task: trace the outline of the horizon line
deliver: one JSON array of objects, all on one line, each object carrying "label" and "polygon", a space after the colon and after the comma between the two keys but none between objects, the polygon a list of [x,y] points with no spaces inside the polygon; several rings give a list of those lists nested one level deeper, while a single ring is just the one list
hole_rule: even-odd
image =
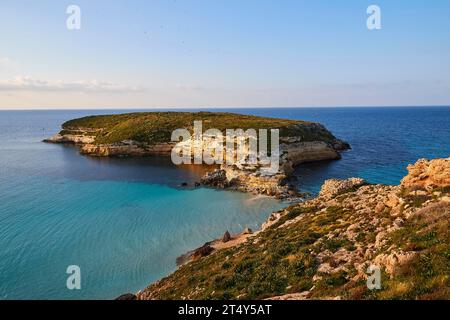
[{"label": "horizon line", "polygon": [[178,107],[174,106],[170,107],[54,107],[36,107],[0,108],[0,111],[52,111],[71,110],[75,111],[84,110],[153,110],[176,110],[183,109],[181,110],[198,109],[298,109],[343,108],[403,108],[446,107],[450,107],[450,104],[446,105],[383,105],[379,106],[375,105],[359,106],[250,106],[213,106],[207,107],[203,106],[195,107],[192,106],[188,107]]}]

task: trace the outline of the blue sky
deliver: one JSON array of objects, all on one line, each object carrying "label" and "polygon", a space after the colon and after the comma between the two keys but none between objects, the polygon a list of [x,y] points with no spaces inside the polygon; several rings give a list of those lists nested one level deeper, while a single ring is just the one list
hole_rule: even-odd
[{"label": "blue sky", "polygon": [[[302,1],[248,0],[157,0],[146,1],[92,0],[54,1],[50,0],[0,0],[0,108],[4,108],[195,107],[381,106],[398,105],[450,105],[450,0],[425,1],[329,0]],[[66,27],[66,7],[76,3],[81,9],[81,30],[70,31]],[[367,30],[367,6],[375,4],[381,8],[382,30]]]}]

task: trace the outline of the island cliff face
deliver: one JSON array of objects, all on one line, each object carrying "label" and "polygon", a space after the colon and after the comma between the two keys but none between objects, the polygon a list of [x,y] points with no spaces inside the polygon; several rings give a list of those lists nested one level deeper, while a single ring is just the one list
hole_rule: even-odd
[{"label": "island cliff face", "polygon": [[[136,299],[325,299],[450,299],[450,240],[449,233],[450,211],[450,158],[429,161],[424,159],[408,167],[409,173],[398,186],[369,185],[363,179],[329,180],[325,182],[318,197],[272,214],[259,232],[253,233],[249,229],[238,235],[230,235],[227,231],[222,238],[210,242],[179,259],[180,267],[175,273],[155,283],[132,297]],[[369,267],[379,268],[381,288],[370,290],[366,282]]]},{"label": "island cliff face", "polygon": [[72,120],[62,124],[62,132],[44,141],[54,143],[70,143],[78,146],[82,154],[101,157],[116,156],[148,156],[157,155],[170,156],[172,150],[176,143],[171,141],[171,134],[174,129],[184,128],[192,131],[193,121],[203,121],[205,130],[214,128],[224,131],[228,129],[278,129],[280,133],[280,168],[277,172],[270,175],[262,174],[260,166],[222,165],[219,169],[208,174],[201,180],[204,185],[227,188],[285,198],[297,193],[285,183],[296,165],[306,162],[340,159],[339,152],[351,148],[348,144],[336,138],[322,124],[300,121],[268,118],[228,113],[192,112],[150,112],[103,116],[95,116]]}]

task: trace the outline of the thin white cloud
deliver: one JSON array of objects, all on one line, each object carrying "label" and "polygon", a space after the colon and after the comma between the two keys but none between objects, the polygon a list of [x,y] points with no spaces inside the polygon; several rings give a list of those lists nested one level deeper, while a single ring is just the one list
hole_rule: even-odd
[{"label": "thin white cloud", "polygon": [[17,62],[16,62],[11,59],[7,57],[0,57],[0,67],[3,68],[15,68],[17,66]]},{"label": "thin white cloud", "polygon": [[67,81],[58,80],[54,81],[38,79],[27,76],[19,76],[12,79],[3,81],[0,80],[0,91],[58,91],[81,92],[106,92],[110,93],[117,92],[136,92],[144,90],[140,87],[127,85],[104,81],[93,80]]}]

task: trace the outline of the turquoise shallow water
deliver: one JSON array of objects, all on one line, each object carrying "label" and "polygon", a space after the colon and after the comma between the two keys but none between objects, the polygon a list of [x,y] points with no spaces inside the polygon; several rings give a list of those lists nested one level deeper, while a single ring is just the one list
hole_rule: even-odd
[{"label": "turquoise shallow water", "polygon": [[[256,228],[269,211],[278,207],[273,200],[251,200],[247,195],[203,189],[184,191],[155,184],[108,181],[79,181],[67,179],[40,178],[19,179],[2,194],[0,233],[2,246],[0,273],[2,298],[112,298],[123,292],[134,291],[174,270],[176,257],[207,240],[218,236],[227,229],[237,232],[247,226]],[[73,264],[80,266],[82,273],[82,291],[70,291],[65,288],[66,267]],[[25,183],[27,191],[23,192]]]},{"label": "turquoise shallow water", "polygon": [[[177,187],[180,183],[197,181],[200,172],[172,166],[169,159],[97,159],[80,156],[74,148],[42,143],[41,138],[57,131],[61,121],[78,116],[84,112],[0,112],[0,299],[111,299],[123,293],[136,291],[176,269],[175,258],[211,239],[221,236],[226,230],[237,233],[248,227],[257,229],[272,211],[280,209],[283,205],[274,199],[255,197],[247,194],[200,188],[187,190]],[[81,290],[67,290],[66,285],[66,267],[77,264],[81,269]]]},{"label": "turquoise shallow water", "polygon": [[[80,156],[74,148],[42,143],[42,139],[56,133],[62,121],[85,115],[117,112],[121,111],[0,111],[0,299],[109,299],[126,292],[136,291],[176,269],[175,258],[187,251],[223,234],[226,229],[239,233],[244,227],[258,228],[271,212],[285,205],[272,199],[255,197],[246,194],[206,189],[185,190],[178,187],[182,181],[192,184],[202,174],[202,169],[175,168],[165,159],[97,159]],[[245,109],[232,111],[250,114],[317,121],[324,124],[339,137],[349,141],[354,149],[343,154],[343,160],[303,165],[297,169],[299,187],[304,191],[317,192],[325,178],[360,176],[374,183],[396,184],[406,172],[406,165],[423,157],[450,157],[450,108],[429,108],[395,108]],[[70,291],[65,287],[67,265],[80,265],[82,275],[81,290]]]}]

